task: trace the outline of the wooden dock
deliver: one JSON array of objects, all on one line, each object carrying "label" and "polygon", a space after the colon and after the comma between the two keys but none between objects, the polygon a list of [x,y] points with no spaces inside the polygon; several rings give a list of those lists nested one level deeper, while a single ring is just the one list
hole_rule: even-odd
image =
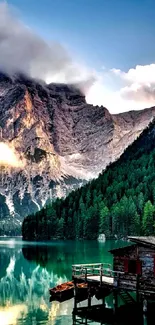
[{"label": "wooden dock", "polygon": [[104,285],[111,286],[116,286],[116,284],[115,279],[118,274],[118,278],[120,273],[122,274],[122,272],[117,272],[113,271],[112,268],[111,264],[103,263],[97,263],[93,264],[89,264],[73,265],[72,268],[72,279],[77,282],[82,281],[86,282],[87,283],[93,283],[93,282],[100,285],[100,286]]},{"label": "wooden dock", "polygon": [[[107,263],[83,264],[77,264],[72,266],[72,276],[73,286],[74,306],[73,315],[75,324],[81,324],[79,318],[77,321],[75,316],[83,318],[86,314],[86,318],[94,320],[94,315],[98,320],[98,316],[108,324],[108,319],[112,324],[111,319],[116,320],[118,316],[122,318],[122,314],[126,321],[131,315],[135,316],[138,310],[138,317],[142,316],[147,317],[152,313],[154,320],[155,312],[155,237],[132,237],[131,240],[135,243],[130,245],[121,247],[110,251],[113,255],[113,266]],[[105,298],[111,294],[113,295],[113,306],[111,310],[107,310]],[[97,306],[92,304],[92,297],[94,296],[99,300],[101,300],[101,304]],[[79,309],[78,303],[84,300],[88,300],[87,307],[80,307]],[[150,306],[154,301],[153,307],[151,312]],[[129,317],[126,318],[127,312],[129,312]],[[136,320],[129,322],[132,323]]]},{"label": "wooden dock", "polygon": [[[97,306],[92,306],[92,300],[91,302],[92,293],[94,293],[96,298],[102,300],[102,307],[98,307],[101,309],[101,316],[106,315],[105,306],[105,298],[111,294],[113,295],[113,306],[112,311],[114,315],[118,315],[118,310],[121,310],[121,316],[124,309],[125,311],[124,318],[126,315],[126,311],[129,310],[129,316],[132,310],[138,310],[140,314],[148,318],[149,314],[153,312],[154,318],[155,314],[155,237],[130,237],[131,245],[121,247],[110,251],[113,255],[113,266],[106,263],[72,265],[72,279],[74,282],[74,315],[77,311],[78,316],[83,315],[84,310],[79,310],[77,304],[77,284],[84,281],[88,286],[88,305],[85,311],[87,315],[90,314],[88,318],[92,317],[91,310],[97,310]],[[150,310],[150,306],[153,301],[154,305],[151,312]]]},{"label": "wooden dock", "polygon": [[[137,306],[142,305],[142,310],[146,311],[147,307],[146,296],[149,297],[150,293],[147,289],[145,291],[139,287],[140,280],[138,274],[135,279],[131,281],[125,273],[120,271],[112,271],[112,265],[104,263],[96,263],[94,264],[80,264],[72,266],[72,279],[74,282],[75,291],[74,289],[74,308],[77,309],[77,304],[78,302],[76,298],[77,296],[77,287],[78,283],[85,282],[88,286],[88,308],[92,307],[91,304],[92,292],[97,299],[102,299],[103,306],[105,306],[105,299],[109,294],[113,294],[113,309],[115,312],[118,308],[118,296],[126,306],[130,306],[137,305]],[[135,292],[135,299],[134,299],[131,292]],[[121,280],[127,277],[127,280]],[[151,295],[152,298],[152,292]],[[144,310],[143,308],[144,304]]]},{"label": "wooden dock", "polygon": [[112,266],[111,264],[101,263],[96,263],[94,264],[83,264],[73,265],[72,268],[72,280],[76,283],[84,282],[91,286],[91,284],[97,285],[101,287],[106,288],[117,290],[124,290],[129,292],[132,291],[145,297],[151,297],[155,299],[155,288],[150,286],[152,284],[148,284],[149,280],[145,281],[146,285],[142,284],[144,283],[144,279],[142,277],[142,280],[139,274],[135,276],[129,275],[125,272],[112,270]]},{"label": "wooden dock", "polygon": [[[72,266],[72,278],[74,282],[75,289],[74,294],[73,325],[84,324],[89,324],[93,321],[99,322],[101,324],[114,324],[119,323],[128,324],[135,323],[138,325],[146,324],[146,316],[143,315],[145,312],[143,308],[143,300],[139,300],[139,292],[137,293],[137,284],[128,283],[129,287],[127,289],[125,281],[123,289],[122,284],[119,279],[125,274],[124,272],[114,271],[112,269],[112,265],[104,263],[96,263],[94,264],[80,264]],[[86,283],[88,286],[88,294],[87,298],[88,300],[87,307],[78,306],[77,293],[77,285],[82,282]],[[110,295],[109,294],[113,294],[113,308],[106,308],[105,298]],[[99,305],[92,305],[92,291],[96,298],[102,301]],[[136,294],[134,299],[131,292],[135,291]],[[120,306],[118,302],[118,296],[122,302]]]}]

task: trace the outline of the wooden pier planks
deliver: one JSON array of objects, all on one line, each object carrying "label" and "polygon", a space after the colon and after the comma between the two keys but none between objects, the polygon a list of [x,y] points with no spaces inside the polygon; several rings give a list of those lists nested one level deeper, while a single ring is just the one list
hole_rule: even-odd
[{"label": "wooden pier planks", "polygon": [[[114,284],[114,277],[102,276],[102,284],[107,284],[113,286]],[[87,282],[96,282],[100,283],[101,279],[101,277],[96,275],[88,275],[87,278]],[[81,275],[82,276],[74,276],[73,279],[81,280],[84,281],[85,279],[85,277]]]}]

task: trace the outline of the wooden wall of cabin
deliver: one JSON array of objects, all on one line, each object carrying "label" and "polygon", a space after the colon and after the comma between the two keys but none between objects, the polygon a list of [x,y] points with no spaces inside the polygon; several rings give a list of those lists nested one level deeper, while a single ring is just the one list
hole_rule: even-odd
[{"label": "wooden wall of cabin", "polygon": [[140,279],[140,284],[139,286],[140,290],[155,291],[155,249],[152,248],[148,246],[138,246],[138,257],[142,264],[142,273]]},{"label": "wooden wall of cabin", "polygon": [[125,260],[132,259],[137,259],[138,257],[138,253],[137,246],[133,245],[135,246],[130,246],[123,249],[117,250],[117,253],[114,254],[113,261],[113,267],[114,271],[118,271],[122,272],[126,271],[124,270],[125,264]]},{"label": "wooden wall of cabin", "polygon": [[[127,247],[124,249],[117,250],[117,255],[116,253],[114,254],[113,263],[113,267],[114,271],[116,271],[115,275],[116,281],[119,281],[119,287],[122,288],[130,290],[135,290],[136,288],[137,278],[137,274],[129,274],[127,270],[126,269],[127,263],[129,259],[137,260],[138,256],[137,246],[133,245],[134,246]],[[116,272],[123,272],[121,273],[120,274]]]},{"label": "wooden wall of cabin", "polygon": [[[118,251],[114,254],[113,265],[114,271],[121,272],[123,273],[119,275],[119,287],[122,288],[130,290],[136,290],[137,286],[137,278],[138,280],[139,286],[139,290],[143,292],[144,291],[146,291],[155,292],[155,249],[145,246],[139,245],[135,245],[137,246],[132,246],[128,248],[117,250]],[[136,260],[137,262],[137,267],[138,265],[137,272],[134,274],[130,273],[128,269],[128,264],[130,260]],[[116,282],[118,279],[118,275],[119,274],[115,273]]]}]

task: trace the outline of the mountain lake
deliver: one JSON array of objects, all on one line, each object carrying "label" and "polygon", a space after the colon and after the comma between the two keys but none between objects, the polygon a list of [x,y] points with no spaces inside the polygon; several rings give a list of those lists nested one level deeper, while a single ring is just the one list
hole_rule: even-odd
[{"label": "mountain lake", "polygon": [[[112,263],[112,256],[108,250],[121,246],[123,242],[108,240],[104,243],[95,241],[57,241],[37,243],[23,242],[21,238],[0,238],[0,325],[73,325],[72,313],[74,303],[73,299],[60,303],[55,301],[49,302],[49,288],[53,287],[58,284],[71,280],[72,274],[72,264],[95,263],[103,262],[106,263]],[[107,306],[112,306],[112,297],[109,296],[106,300]],[[95,298],[93,298],[93,303],[98,305],[99,301]],[[88,301],[80,302],[81,306],[86,305]],[[88,322],[91,324],[102,324],[100,323]],[[86,322],[81,324],[88,324]]]}]

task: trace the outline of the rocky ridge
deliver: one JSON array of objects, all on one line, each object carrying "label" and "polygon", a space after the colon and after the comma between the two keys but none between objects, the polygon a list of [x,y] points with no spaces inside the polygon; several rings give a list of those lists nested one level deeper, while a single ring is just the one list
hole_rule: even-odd
[{"label": "rocky ridge", "polygon": [[65,196],[68,192],[80,186],[91,178],[95,177],[112,161],[118,158],[127,146],[133,142],[142,131],[149,123],[155,115],[155,107],[139,111],[133,111],[116,115],[111,115],[105,107],[93,106],[86,103],[85,98],[81,91],[74,86],[61,84],[53,84],[47,85],[43,82],[30,79],[21,75],[10,77],[2,73],[0,75],[0,144],[5,143],[13,153],[17,161],[17,166],[12,166],[1,162],[0,169],[0,234],[9,233],[14,229],[18,229],[24,216],[37,210],[53,198]]}]

